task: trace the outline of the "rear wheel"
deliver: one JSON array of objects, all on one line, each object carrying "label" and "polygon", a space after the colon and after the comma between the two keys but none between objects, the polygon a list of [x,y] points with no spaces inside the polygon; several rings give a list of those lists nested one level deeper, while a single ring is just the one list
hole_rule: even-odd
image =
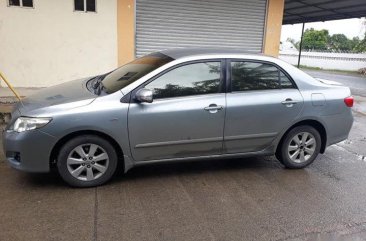
[{"label": "rear wheel", "polygon": [[289,131],[282,142],[281,146],[279,146],[278,157],[280,161],[285,167],[294,169],[297,168],[303,168],[307,166],[312,163],[320,152],[321,144],[321,138],[319,132],[314,128],[310,126],[298,126]]},{"label": "rear wheel", "polygon": [[109,180],[115,172],[117,165],[117,154],[113,146],[106,140],[97,136],[87,135],[83,135],[70,140],[62,147],[58,156],[57,167],[61,176],[66,182],[72,186],[81,187],[89,187],[101,185]]}]

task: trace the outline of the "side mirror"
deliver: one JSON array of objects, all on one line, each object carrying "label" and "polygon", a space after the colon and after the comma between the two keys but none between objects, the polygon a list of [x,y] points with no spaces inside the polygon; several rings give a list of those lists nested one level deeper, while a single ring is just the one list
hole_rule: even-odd
[{"label": "side mirror", "polygon": [[152,90],[143,88],[143,89],[138,90],[135,95],[135,99],[140,102],[144,102],[151,103],[153,102],[153,92]]}]

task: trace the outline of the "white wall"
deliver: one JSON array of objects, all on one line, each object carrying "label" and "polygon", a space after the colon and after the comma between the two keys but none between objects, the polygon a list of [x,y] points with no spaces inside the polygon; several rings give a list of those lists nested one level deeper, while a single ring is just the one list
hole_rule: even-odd
[{"label": "white wall", "polygon": [[[337,53],[310,52],[302,52],[301,61],[300,65],[311,67],[316,67],[324,69],[328,69],[357,71],[361,68],[366,68],[366,54]],[[298,61],[298,51],[280,51],[279,58],[285,61],[294,65],[297,65]]]},{"label": "white wall", "polygon": [[90,76],[109,71],[117,67],[117,0],[97,0],[97,13],[74,12],[74,0],[34,0],[34,9],[7,6],[7,0],[0,0],[0,69],[15,87],[39,87],[55,85],[70,80]]}]

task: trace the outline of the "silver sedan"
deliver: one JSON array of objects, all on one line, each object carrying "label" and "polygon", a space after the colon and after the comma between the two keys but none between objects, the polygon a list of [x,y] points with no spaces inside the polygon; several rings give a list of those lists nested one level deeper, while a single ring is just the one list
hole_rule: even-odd
[{"label": "silver sedan", "polygon": [[53,168],[57,169],[64,180],[72,186],[86,187],[100,185],[109,180],[119,167],[126,172],[134,166],[164,162],[231,158],[259,155],[275,155],[286,168],[303,168],[313,162],[319,153],[324,153],[326,147],[347,138],[353,122],[351,109],[353,102],[349,88],[338,83],[313,78],[293,66],[278,59],[261,55],[245,54],[237,50],[213,49],[173,49],[154,53],[135,60],[106,74],[69,82],[42,90],[35,95],[25,98],[15,107],[12,118],[3,135],[6,157],[11,167],[28,172],[48,172]]}]

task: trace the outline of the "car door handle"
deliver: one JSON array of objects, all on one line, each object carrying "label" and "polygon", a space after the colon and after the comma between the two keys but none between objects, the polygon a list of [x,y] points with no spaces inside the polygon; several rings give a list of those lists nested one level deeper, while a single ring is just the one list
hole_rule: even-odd
[{"label": "car door handle", "polygon": [[204,110],[209,111],[212,113],[216,113],[218,111],[223,109],[223,106],[218,105],[214,104],[212,104],[204,108]]},{"label": "car door handle", "polygon": [[298,102],[298,101],[290,99],[285,99],[287,100],[280,102],[284,105],[288,105],[287,106],[295,104],[299,103]]}]

